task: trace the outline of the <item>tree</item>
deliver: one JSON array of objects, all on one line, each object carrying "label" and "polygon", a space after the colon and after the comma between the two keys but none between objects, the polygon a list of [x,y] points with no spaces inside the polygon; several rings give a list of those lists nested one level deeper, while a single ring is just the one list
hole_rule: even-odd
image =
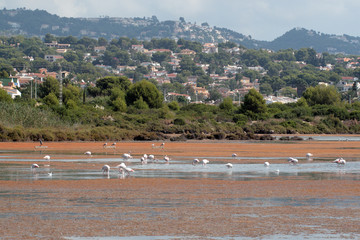
[{"label": "tree", "polygon": [[0,103],[1,101],[8,102],[12,102],[13,100],[9,94],[4,90],[0,88]]},{"label": "tree", "polygon": [[157,89],[155,85],[146,80],[142,80],[142,81],[137,82],[131,86],[126,95],[126,101],[128,105],[132,105],[137,101],[141,99],[151,108],[158,108],[162,107],[163,97],[163,96],[159,90]]},{"label": "tree", "polygon": [[324,105],[330,105],[338,103],[340,103],[340,94],[339,94],[334,86],[318,85],[315,87],[311,87],[307,88],[303,94],[303,96],[309,105],[310,106],[317,105],[315,104]]},{"label": "tree", "polygon": [[111,94],[111,90],[116,87],[122,89],[120,90],[127,91],[130,87],[131,83],[129,79],[126,77],[122,77],[105,77],[100,79],[96,81],[96,87],[99,88],[100,94],[103,95],[108,96]]},{"label": "tree", "polygon": [[234,106],[232,100],[232,98],[231,97],[228,97],[224,98],[222,103],[220,103],[219,108],[225,111],[229,112],[233,110]]},{"label": "tree", "polygon": [[271,95],[273,92],[273,90],[270,84],[268,83],[264,83],[260,85],[260,92],[263,94],[267,95]]},{"label": "tree", "polygon": [[257,115],[266,113],[267,109],[266,103],[262,95],[254,89],[251,89],[244,97],[244,101],[241,107],[241,108],[245,113],[250,112],[250,115]]},{"label": "tree", "polygon": [[53,93],[56,95],[54,96],[59,96],[60,89],[60,85],[57,79],[56,79],[52,77],[47,77],[44,83],[40,85],[39,90],[39,95],[42,99],[43,98],[51,93]]}]

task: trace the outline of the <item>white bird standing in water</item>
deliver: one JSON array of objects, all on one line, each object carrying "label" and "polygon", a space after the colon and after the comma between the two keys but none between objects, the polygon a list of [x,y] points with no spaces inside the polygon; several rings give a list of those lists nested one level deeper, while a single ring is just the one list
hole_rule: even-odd
[{"label": "white bird standing in water", "polygon": [[199,159],[198,160],[197,158],[193,160],[192,165],[195,165],[199,163],[200,162]]},{"label": "white bird standing in water", "polygon": [[50,158],[52,158],[48,155],[44,156],[44,159],[47,160],[48,160],[48,165],[44,165],[46,166],[50,166]]},{"label": "white bird standing in water", "polygon": [[35,172],[36,168],[39,168],[39,165],[34,163],[34,164],[31,165],[31,169],[33,173]]},{"label": "white bird standing in water", "polygon": [[148,164],[147,163],[147,158],[143,157],[141,157],[140,160],[142,165]]},{"label": "white bird standing in water", "polygon": [[224,165],[228,168],[233,168],[233,164],[229,163],[228,163]]},{"label": "white bird standing in water", "polygon": [[337,158],[337,159],[332,162],[339,164],[337,165],[345,165],[346,164],[346,160],[342,158]]},{"label": "white bird standing in water", "polygon": [[205,159],[202,160],[202,165],[204,166],[209,163],[209,160]]},{"label": "white bird standing in water", "polygon": [[149,157],[148,158],[149,160],[154,162],[155,160],[155,156],[151,154],[147,156]]},{"label": "white bird standing in water", "polygon": [[128,174],[126,175],[130,175],[130,172],[134,172],[135,171],[131,168],[126,166],[125,163],[122,163],[118,165],[117,168],[119,168],[119,172],[124,173],[124,172]]},{"label": "white bird standing in water", "polygon": [[313,159],[313,154],[312,153],[308,153],[306,154],[306,158],[308,161],[312,161]]},{"label": "white bird standing in water", "polygon": [[87,151],[83,154],[85,155],[92,156],[92,153],[89,151]]},{"label": "white bird standing in water", "polygon": [[236,152],[235,154],[234,152],[232,155],[233,158],[236,158],[237,156]]},{"label": "white bird standing in water", "polygon": [[296,165],[298,163],[298,159],[291,157],[289,157],[288,160],[289,163],[293,165]]},{"label": "white bird standing in water", "polygon": [[269,167],[270,163],[268,162],[264,162],[264,166],[267,167]]},{"label": "white bird standing in water", "polygon": [[123,155],[123,159],[126,160],[132,159],[133,158],[130,153],[124,153]]},{"label": "white bird standing in water", "polygon": [[110,170],[110,166],[108,165],[104,165],[102,168],[103,175],[104,174],[109,174]]},{"label": "white bird standing in water", "polygon": [[164,157],[164,161],[168,163],[169,163],[170,159],[167,155],[165,156]]}]

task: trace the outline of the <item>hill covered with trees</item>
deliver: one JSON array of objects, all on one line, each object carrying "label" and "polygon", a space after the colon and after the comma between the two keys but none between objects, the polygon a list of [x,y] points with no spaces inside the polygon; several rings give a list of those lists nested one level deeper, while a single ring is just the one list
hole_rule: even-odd
[{"label": "hill covered with trees", "polygon": [[[59,37],[47,33],[44,38],[18,36],[0,37],[0,81],[4,82],[24,80],[23,84],[13,87],[21,92],[21,97],[11,98],[6,91],[6,86],[0,90],[0,141],[18,141],[43,139],[47,141],[82,140],[175,140],[198,139],[271,139],[271,134],[295,133],[359,133],[360,107],[357,81],[360,76],[360,58],[356,56],[333,55],[328,53],[319,54],[312,48],[303,48],[298,50],[286,49],[275,51],[249,49],[232,42],[209,45],[194,41],[165,39],[138,40],[124,37],[108,40],[104,38],[95,39],[87,37],[77,38],[73,36]],[[291,99],[291,103],[270,102],[271,98],[281,96]],[[46,60],[49,55],[57,55],[57,60]]]},{"label": "hill covered with trees", "polygon": [[282,49],[292,48],[297,50],[303,48],[312,48],[318,52],[322,52],[352,54],[360,55],[360,38],[346,35],[339,36],[321,33],[311,30],[296,28],[291,30],[273,41],[259,41],[243,34],[225,28],[209,26],[206,22],[199,24],[188,22],[181,16],[177,21],[171,20],[159,21],[156,16],[139,18],[104,17],[98,18],[67,18],[51,14],[43,10],[29,10],[22,8],[9,10],[6,9],[0,10],[0,33],[5,36],[23,35],[29,37],[35,36],[42,38],[47,34],[51,34],[57,36],[73,36],[79,38],[85,37],[98,38],[102,37],[108,40],[123,37],[134,38],[138,40],[149,40],[156,38],[182,39],[204,43],[221,43],[229,41],[253,49],[261,49],[265,48],[276,51]]}]

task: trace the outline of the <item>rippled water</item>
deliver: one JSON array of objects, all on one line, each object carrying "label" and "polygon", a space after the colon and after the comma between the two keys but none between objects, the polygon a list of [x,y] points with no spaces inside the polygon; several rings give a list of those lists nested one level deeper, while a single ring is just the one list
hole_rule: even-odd
[{"label": "rippled water", "polygon": [[[224,163],[214,159],[208,158],[210,162],[204,166],[200,164],[193,166],[191,161],[196,157],[189,157],[185,159],[177,159],[173,160],[169,163],[165,163],[161,160],[155,163],[150,163],[142,166],[139,159],[133,159],[124,163],[135,170],[130,177],[143,178],[176,178],[183,179],[206,178],[230,180],[234,180],[273,179],[281,177],[283,179],[308,179],[312,180],[331,179],[343,179],[360,180],[360,162],[354,161],[348,161],[345,166],[340,166],[330,161],[314,162],[303,161],[297,165],[291,165],[287,163],[286,159],[283,159],[284,163],[278,164],[270,164],[269,168],[261,164],[233,164],[233,168],[227,168]],[[47,161],[35,159],[27,159],[28,163],[23,163],[24,159],[5,156],[0,157],[0,180],[24,180],[28,179],[49,180],[53,179],[70,180],[111,178],[119,178],[124,176],[120,174],[115,166],[122,162],[122,159],[116,158],[93,158],[84,160],[83,158],[73,159],[61,159],[51,160],[50,164]],[[81,169],[75,169],[61,168],[61,164],[56,164],[56,167],[50,166],[53,161],[60,162],[72,162],[81,164]],[[101,166],[105,164],[111,165],[111,172],[107,175],[102,174]],[[30,168],[31,164],[35,162],[41,166],[33,172]],[[262,158],[262,160],[271,162],[274,158]],[[99,165],[99,169],[93,169],[93,165]],[[7,163],[2,163],[1,159],[6,160]],[[241,162],[241,157],[236,160]],[[253,159],[259,160],[258,157]]]}]

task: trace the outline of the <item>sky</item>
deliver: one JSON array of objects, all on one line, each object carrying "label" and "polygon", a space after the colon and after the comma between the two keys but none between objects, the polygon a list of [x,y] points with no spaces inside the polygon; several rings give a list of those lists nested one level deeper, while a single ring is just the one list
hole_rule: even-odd
[{"label": "sky", "polygon": [[227,28],[246,35],[250,35],[254,39],[271,41],[296,27],[304,28],[328,34],[340,35],[345,34],[360,38],[360,29],[357,25],[360,6],[360,0],[30,0],[0,0],[0,8],[13,9],[20,8],[45,10],[61,17],[98,17],[102,16],[117,17],[147,17],[156,16],[160,21],[171,20],[178,20],[182,17],[188,22],[200,24],[206,22],[211,26]]}]

